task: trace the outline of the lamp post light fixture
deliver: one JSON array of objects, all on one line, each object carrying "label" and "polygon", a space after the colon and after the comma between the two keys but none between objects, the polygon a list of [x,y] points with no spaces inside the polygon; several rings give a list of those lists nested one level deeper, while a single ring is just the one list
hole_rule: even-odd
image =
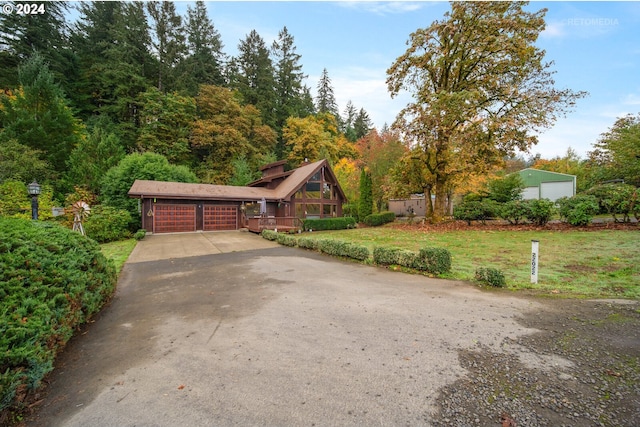
[{"label": "lamp post light fixture", "polygon": [[38,196],[41,192],[41,187],[35,180],[27,186],[29,195],[32,196],[31,204],[32,212],[32,220],[38,220]]}]

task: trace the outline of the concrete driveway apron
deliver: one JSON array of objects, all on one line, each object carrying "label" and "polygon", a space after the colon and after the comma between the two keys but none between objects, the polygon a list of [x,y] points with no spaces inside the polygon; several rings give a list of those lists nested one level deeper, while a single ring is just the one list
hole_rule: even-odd
[{"label": "concrete driveway apron", "polygon": [[[514,346],[504,346],[504,340],[536,331],[525,329],[515,321],[522,312],[539,308],[531,301],[482,292],[465,283],[433,279],[340,260],[296,248],[279,247],[248,233],[234,232],[224,244],[223,233],[150,236],[141,241],[123,270],[114,301],[86,328],[72,340],[60,358],[50,384],[49,393],[36,416],[27,422],[27,426],[191,426],[428,425],[439,389],[467,374],[458,361],[458,351],[483,346],[497,352],[512,352],[537,369],[560,369],[568,362],[531,355]],[[235,252],[236,239],[252,243]]]}]

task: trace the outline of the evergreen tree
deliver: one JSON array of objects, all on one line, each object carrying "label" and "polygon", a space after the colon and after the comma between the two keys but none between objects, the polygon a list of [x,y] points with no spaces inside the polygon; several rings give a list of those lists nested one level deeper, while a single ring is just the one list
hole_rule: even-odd
[{"label": "evergreen tree", "polygon": [[357,113],[355,108],[351,100],[349,100],[346,107],[344,111],[344,116],[342,119],[342,128],[341,130],[349,141],[354,142],[358,139],[355,129],[355,122]]},{"label": "evergreen tree", "polygon": [[334,92],[326,67],[323,71],[317,86],[317,90],[316,107],[317,113],[328,113],[333,115],[337,118],[339,117],[337,104],[335,99]]},{"label": "evergreen tree", "polygon": [[185,43],[185,35],[181,17],[176,14],[175,3],[167,1],[152,1],[147,4],[147,10],[152,21],[152,25],[153,37],[152,42],[158,62],[158,74],[157,87],[162,92],[173,91],[176,87],[176,67],[184,57],[187,51],[187,47]]},{"label": "evergreen tree", "polygon": [[72,43],[80,59],[81,75],[80,89],[85,95],[85,100],[80,106],[81,116],[87,118],[96,114],[107,114],[114,123],[119,123],[124,132],[121,139],[124,147],[133,147],[137,136],[139,107],[138,102],[138,95],[147,90],[154,80],[156,63],[150,52],[151,41],[143,3],[103,2],[95,2],[79,6],[82,16],[72,37]]},{"label": "evergreen tree", "polygon": [[13,139],[25,146],[42,153],[42,159],[48,162],[55,172],[62,173],[66,168],[66,162],[71,151],[79,142],[84,131],[83,126],[73,115],[63,91],[56,82],[43,57],[36,53],[19,68],[19,82],[21,86],[13,96],[4,95],[0,97],[0,141],[7,141]]},{"label": "evergreen tree", "polygon": [[243,103],[253,105],[260,110],[263,122],[270,127],[275,127],[275,111],[276,99],[274,69],[269,53],[264,41],[254,29],[238,45],[239,54],[236,60],[238,70],[235,87],[243,97]]},{"label": "evergreen tree", "polygon": [[85,188],[96,194],[100,191],[100,184],[103,177],[108,170],[117,165],[120,160],[126,156],[120,138],[108,118],[105,116],[96,120],[87,137],[82,139],[70,154],[66,176],[67,188],[72,188],[78,186]]},{"label": "evergreen tree", "polygon": [[278,144],[276,148],[276,154],[281,157],[284,152],[284,143],[282,139],[282,128],[289,117],[302,117],[305,109],[303,105],[304,100],[303,81],[306,77],[302,72],[302,66],[299,62],[302,55],[297,54],[293,37],[288,31],[285,26],[279,33],[278,39],[273,42],[272,47],[272,51],[275,61],[275,88],[276,96],[275,129],[279,136]]},{"label": "evergreen tree", "polygon": [[223,45],[220,34],[215,28],[213,23],[208,17],[205,2],[198,0],[194,9],[188,6],[188,15],[186,25],[188,55],[179,67],[180,78],[178,82],[178,88],[183,89],[191,96],[197,96],[199,85],[204,84],[220,86],[224,84],[223,69],[224,55],[222,51]]},{"label": "evergreen tree", "polygon": [[13,6],[14,13],[0,13],[0,69],[0,81],[6,90],[18,85],[18,67],[38,51],[48,65],[51,72],[64,90],[68,90],[75,72],[74,67],[75,63],[73,54],[69,48],[68,35],[68,30],[65,23],[65,14],[68,8],[67,3],[62,1],[49,1],[47,2],[28,2],[29,8],[35,7],[38,13],[32,14],[22,14],[16,13],[16,4],[25,2],[4,2]]},{"label": "evergreen tree", "polygon": [[368,115],[365,110],[361,108],[358,113],[355,119],[354,124],[354,130],[356,139],[362,138],[369,133],[373,126],[371,121]]},{"label": "evergreen tree", "polygon": [[371,175],[366,169],[362,169],[360,180],[360,197],[358,203],[358,210],[359,220],[362,221],[368,215],[372,214],[373,210],[373,201],[372,182]]}]

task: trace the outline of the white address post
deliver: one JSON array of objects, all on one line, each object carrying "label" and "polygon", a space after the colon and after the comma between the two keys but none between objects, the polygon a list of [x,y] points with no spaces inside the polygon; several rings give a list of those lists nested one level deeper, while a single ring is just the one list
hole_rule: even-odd
[{"label": "white address post", "polygon": [[536,284],[538,283],[538,275],[539,253],[539,240],[532,240],[531,267],[531,283]]}]

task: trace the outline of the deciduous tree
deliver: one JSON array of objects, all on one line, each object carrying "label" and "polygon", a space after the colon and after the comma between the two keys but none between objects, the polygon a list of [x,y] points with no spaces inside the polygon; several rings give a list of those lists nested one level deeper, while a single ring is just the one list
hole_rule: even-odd
[{"label": "deciduous tree", "polygon": [[640,186],[640,114],[635,116],[630,115],[617,119],[613,126],[606,132],[602,134],[600,138],[594,145],[594,150],[588,154],[593,167],[601,169],[595,173],[597,180],[623,179],[625,183]]},{"label": "deciduous tree", "polygon": [[393,97],[404,91],[412,93],[414,100],[400,112],[395,125],[412,146],[421,148],[424,163],[431,173],[436,196],[434,215],[438,219],[446,214],[448,195],[455,188],[457,176],[466,171],[482,171],[516,149],[525,151],[537,142],[536,131],[548,127],[583,95],[567,89],[559,90],[555,88],[550,63],[544,61],[544,51],[534,45],[545,26],[544,16],[547,10],[528,12],[524,10],[526,2],[451,2],[451,9],[443,19],[411,34],[408,49],[387,71],[387,85]]},{"label": "deciduous tree", "polygon": [[202,85],[196,101],[198,110],[198,118],[194,124],[190,139],[191,147],[196,159],[196,171],[203,182],[218,184],[227,184],[234,173],[233,161],[244,156],[255,171],[258,169],[264,156],[268,156],[274,149],[276,140],[275,132],[268,126],[263,123],[259,111],[252,105],[241,105],[240,100],[240,95],[235,91],[226,88]]},{"label": "deciduous tree", "polygon": [[143,151],[150,151],[164,155],[172,164],[189,164],[191,157],[189,138],[196,116],[196,104],[195,99],[188,96],[181,96],[175,93],[161,93],[157,88],[152,88],[141,95],[140,104],[142,108],[140,133],[138,139],[138,147]]}]

